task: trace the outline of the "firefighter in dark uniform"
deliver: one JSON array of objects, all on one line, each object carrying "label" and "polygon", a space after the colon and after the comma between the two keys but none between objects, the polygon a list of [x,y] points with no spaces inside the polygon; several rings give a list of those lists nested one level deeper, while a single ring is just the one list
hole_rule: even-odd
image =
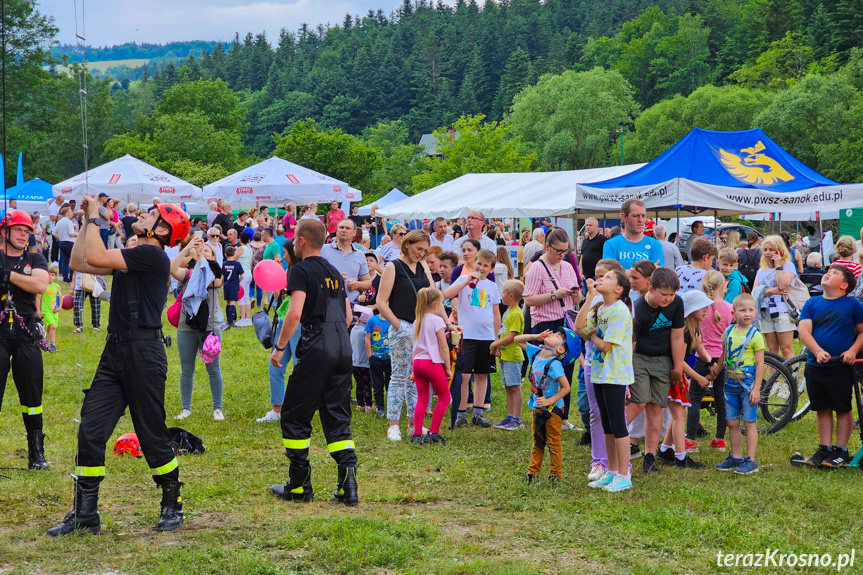
[{"label": "firefighter in dark uniform", "polygon": [[161,327],[162,312],[166,304],[171,263],[164,251],[165,246],[175,246],[188,236],[191,228],[188,216],[176,205],[160,204],[131,226],[139,239],[137,248],[106,250],[99,233],[98,201],[88,196],[82,204],[88,218],[75,241],[70,264],[74,271],[105,275],[113,273],[113,279],[107,341],[92,382],[83,402],[78,433],[78,449],[74,476],[76,481],[74,509],[68,513],[61,524],[47,531],[50,536],[66,535],[82,529],[97,534],[101,527],[97,509],[99,485],[104,478],[106,444],[127,407],[145,458],[153,474],[153,479],[162,489],[161,511],[156,530],[166,531],[178,528],[183,521],[178,464],[165,422],[164,396],[167,371],[167,359]]},{"label": "firefighter in dark uniform", "polygon": [[271,356],[272,365],[279,367],[285,348],[298,325],[302,324],[301,336],[297,346],[295,366],[287,382],[281,417],[283,443],[290,462],[288,483],[270,486],[271,493],[283,499],[297,501],[312,501],[314,497],[311,480],[311,468],[308,458],[314,412],[318,411],[329,453],[338,463],[338,481],[333,497],[337,501],[352,506],[357,504],[356,457],[350,425],[351,421],[350,399],[352,364],[348,329],[352,316],[341,273],[320,256],[327,231],[318,219],[300,220],[296,230],[293,246],[296,256],[302,260],[290,268],[287,289],[291,299],[281,332]]},{"label": "firefighter in dark uniform", "polygon": [[40,342],[44,336],[42,324],[36,316],[36,293],[45,293],[48,283],[48,264],[42,255],[28,251],[28,240],[33,231],[32,217],[20,210],[10,210],[0,225],[0,236],[4,241],[0,251],[0,310],[0,409],[10,369],[17,389],[28,442],[28,468],[35,470],[48,470],[49,466],[44,455],[44,443],[42,407],[43,379],[43,363]]}]

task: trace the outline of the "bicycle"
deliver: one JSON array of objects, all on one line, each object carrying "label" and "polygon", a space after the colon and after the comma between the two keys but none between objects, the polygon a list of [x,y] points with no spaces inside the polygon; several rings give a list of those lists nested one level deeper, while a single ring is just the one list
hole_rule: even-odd
[{"label": "bicycle", "polygon": [[805,366],[807,358],[807,354],[804,350],[804,352],[793,357],[784,362],[795,377],[798,383],[798,406],[791,421],[797,421],[803,418],[810,410],[810,404],[805,382]]}]

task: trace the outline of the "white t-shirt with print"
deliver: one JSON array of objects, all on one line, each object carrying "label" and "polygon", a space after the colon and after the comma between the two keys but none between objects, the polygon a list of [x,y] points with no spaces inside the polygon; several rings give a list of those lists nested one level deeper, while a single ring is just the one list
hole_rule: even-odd
[{"label": "white t-shirt with print", "polygon": [[[500,303],[500,296],[495,283],[487,279],[479,280],[475,288],[465,287],[458,293],[458,323],[463,329],[463,339],[490,341],[497,339],[494,329],[494,306]],[[453,285],[463,284],[474,278],[466,276],[460,276]]]}]

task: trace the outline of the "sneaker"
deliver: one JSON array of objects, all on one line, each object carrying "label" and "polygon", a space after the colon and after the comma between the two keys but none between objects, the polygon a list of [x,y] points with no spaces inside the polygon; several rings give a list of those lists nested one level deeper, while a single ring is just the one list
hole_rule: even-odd
[{"label": "sneaker", "polygon": [[514,431],[523,428],[523,424],[519,421],[513,418],[511,418],[504,423],[502,421],[502,425],[496,426],[497,428],[510,431]]},{"label": "sneaker", "polygon": [[589,483],[587,487],[594,488],[603,488],[612,482],[615,476],[610,472],[606,470],[604,474],[598,479]]},{"label": "sneaker", "polygon": [[385,419],[386,417],[386,413],[385,409],[378,409],[377,411],[376,418],[381,419]]},{"label": "sneaker", "polygon": [[704,437],[708,436],[708,432],[706,430],[702,425],[700,423],[696,431],[696,436],[697,438]]},{"label": "sneaker", "polygon": [[599,479],[602,477],[606,470],[601,464],[595,464],[591,469],[591,470],[587,477],[590,481],[594,481]]},{"label": "sneaker", "polygon": [[731,454],[727,458],[720,463],[715,465],[715,469],[722,471],[730,471],[734,470],[742,464],[744,460],[735,458]]},{"label": "sneaker", "polygon": [[724,439],[720,439],[714,438],[707,446],[717,451],[724,452],[726,451],[726,443]]},{"label": "sneaker", "polygon": [[553,476],[549,476],[547,480],[550,486],[559,486],[561,481],[561,477],[551,475]]},{"label": "sneaker", "polygon": [[173,419],[178,420],[182,420],[188,418],[191,414],[192,413],[190,409],[184,409]]},{"label": "sneaker", "polygon": [[697,442],[693,440],[687,439],[685,439],[685,445],[686,453],[693,453],[698,451],[698,449]]},{"label": "sneaker", "polygon": [[419,445],[419,446],[423,445],[424,441],[424,436],[422,435],[412,434],[414,435],[411,435],[410,443],[413,445]]},{"label": "sneaker", "polygon": [[676,460],[674,455],[674,451],[671,449],[663,450],[662,450],[661,446],[655,455],[655,461],[666,464],[673,464]]},{"label": "sneaker", "polygon": [[656,464],[656,458],[654,454],[649,453],[644,456],[643,463],[643,473],[646,474],[661,472],[659,468]]},{"label": "sneaker", "polygon": [[583,446],[587,446],[591,445],[591,436],[589,428],[582,435],[576,445]]},{"label": "sneaker", "polygon": [[260,423],[275,422],[280,421],[280,413],[270,410],[262,417],[256,419],[256,422]]},{"label": "sneaker", "polygon": [[446,445],[446,440],[438,433],[429,433],[424,435],[424,444],[439,445],[443,446]]},{"label": "sneaker", "polygon": [[468,425],[468,423],[467,419],[465,415],[457,415],[457,417],[454,423],[453,428],[453,429],[457,429]]},{"label": "sneaker", "polygon": [[631,479],[628,479],[621,475],[616,475],[611,483],[603,487],[604,491],[612,493],[627,490],[632,488],[632,484]]},{"label": "sneaker", "polygon": [[825,458],[821,464],[822,467],[835,468],[839,468],[848,464],[851,460],[849,452],[845,449],[834,446],[829,455]]},{"label": "sneaker", "polygon": [[630,444],[630,452],[629,459],[632,460],[640,458],[645,454],[640,450],[640,447],[636,444]]},{"label": "sneaker", "polygon": [[[413,426],[410,426],[407,431],[408,435],[412,435],[414,434],[414,430]],[[421,435],[425,435],[430,431],[425,427],[423,425]]]},{"label": "sneaker", "polygon": [[525,480],[528,486],[535,486],[539,485],[539,481],[538,476],[530,474],[526,474],[525,476]]},{"label": "sneaker", "polygon": [[687,454],[683,460],[675,459],[675,467],[679,469],[699,469],[704,467],[704,464],[699,462],[694,461],[691,457]]},{"label": "sneaker", "polygon": [[366,413],[371,413],[375,411],[375,408],[371,406],[365,406],[364,410],[365,410]]},{"label": "sneaker", "polygon": [[245,327],[253,325],[251,319],[240,319],[242,320],[238,320],[235,324],[236,327]]},{"label": "sneaker", "polygon": [[822,463],[831,453],[831,449],[826,446],[820,445],[814,454],[804,462],[807,465],[816,467],[820,467]]},{"label": "sneaker", "polygon": [[475,413],[472,418],[472,425],[480,427],[487,428],[492,426],[492,424],[486,417],[483,413]]},{"label": "sneaker", "polygon": [[564,431],[575,430],[577,429],[575,425],[570,422],[566,422],[561,425],[561,430]]},{"label": "sneaker", "polygon": [[213,416],[214,420],[219,421],[224,421],[225,418],[223,413],[221,409],[215,409],[213,412]]},{"label": "sneaker", "polygon": [[495,428],[502,429],[506,429],[506,425],[512,418],[511,416],[507,415],[504,419],[497,423],[492,426]]},{"label": "sneaker", "polygon": [[757,472],[759,471],[758,465],[756,461],[746,457],[733,472],[740,474],[749,474]]},{"label": "sneaker", "polygon": [[388,428],[387,434],[387,438],[391,441],[401,441],[402,437],[401,436],[400,430],[398,425],[393,425]]}]

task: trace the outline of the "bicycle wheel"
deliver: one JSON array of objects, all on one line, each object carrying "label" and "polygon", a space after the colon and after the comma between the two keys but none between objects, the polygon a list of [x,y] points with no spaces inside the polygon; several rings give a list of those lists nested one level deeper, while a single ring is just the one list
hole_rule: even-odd
[{"label": "bicycle wheel", "polygon": [[805,367],[808,353],[804,352],[784,362],[784,365],[791,371],[798,383],[798,401],[797,408],[791,421],[797,421],[804,417],[810,410],[810,404],[807,391],[805,377]]},{"label": "bicycle wheel", "polygon": [[759,427],[759,432],[767,434],[775,433],[785,427],[792,419],[797,408],[798,394],[798,384],[793,374],[775,354],[765,355],[765,370],[761,388],[761,399],[759,403],[759,410],[765,421],[765,425]]}]

